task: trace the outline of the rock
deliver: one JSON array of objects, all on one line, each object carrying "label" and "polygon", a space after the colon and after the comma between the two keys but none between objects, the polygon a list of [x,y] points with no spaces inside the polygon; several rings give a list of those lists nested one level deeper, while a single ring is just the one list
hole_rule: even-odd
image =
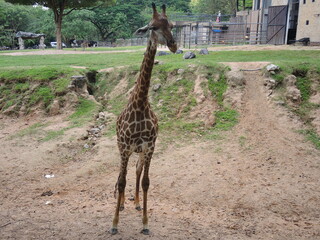
[{"label": "rock", "polygon": [[99,134],[101,130],[99,128],[93,127],[95,128],[90,128],[92,129],[88,130],[89,133],[95,135],[95,134]]},{"label": "rock", "polygon": [[170,54],[170,53],[163,51],[158,51],[156,55],[157,56],[171,55]]},{"label": "rock", "polygon": [[191,52],[187,52],[183,55],[183,59],[191,59],[196,58],[196,57],[195,53]]},{"label": "rock", "polygon": [[154,89],[152,90],[156,92],[161,88],[161,84],[155,84],[152,89]]},{"label": "rock", "polygon": [[178,69],[177,73],[180,74],[184,73],[185,71],[185,69]]},{"label": "rock", "polygon": [[175,54],[183,54],[183,50],[179,49],[178,49]]},{"label": "rock", "polygon": [[49,113],[51,116],[59,114],[60,110],[60,105],[58,100],[56,98],[51,105],[49,111]]},{"label": "rock", "polygon": [[269,78],[265,80],[265,84],[264,85],[269,89],[273,89],[277,86],[277,82],[273,79]]},{"label": "rock", "polygon": [[163,61],[155,60],[154,63],[154,65],[163,65],[165,63]]},{"label": "rock", "polygon": [[104,121],[106,118],[105,113],[103,112],[99,112],[97,120],[99,120]]},{"label": "rock", "polygon": [[293,103],[300,103],[301,101],[301,94],[299,89],[298,89],[294,86],[289,86],[288,88],[287,86],[286,98]]},{"label": "rock", "polygon": [[203,50],[202,48],[199,52],[200,55],[208,55],[209,53],[209,52],[205,47]]},{"label": "rock", "polygon": [[243,73],[239,71],[235,72],[237,71],[231,71],[227,72],[226,76],[228,84],[232,87],[242,86],[246,84],[246,83]]},{"label": "rock", "polygon": [[288,75],[288,76],[284,78],[283,82],[287,87],[294,86],[295,86],[296,82],[297,81],[296,76],[292,75]]},{"label": "rock", "polygon": [[272,64],[269,64],[269,66],[268,64],[266,68],[268,72],[272,71],[276,71],[280,70],[280,67],[276,65]]},{"label": "rock", "polygon": [[85,149],[89,149],[90,146],[88,144],[84,144],[84,146],[83,146]]},{"label": "rock", "polygon": [[87,88],[87,81],[85,76],[84,76],[78,75],[80,76],[73,76],[71,77],[72,81],[70,85],[68,86],[69,90],[72,90],[80,94],[84,94],[87,95],[89,94]]}]

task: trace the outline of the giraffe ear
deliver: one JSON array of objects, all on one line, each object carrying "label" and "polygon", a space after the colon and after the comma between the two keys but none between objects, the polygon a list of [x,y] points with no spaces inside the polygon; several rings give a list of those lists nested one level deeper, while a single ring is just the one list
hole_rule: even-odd
[{"label": "giraffe ear", "polygon": [[142,36],[146,34],[148,31],[150,27],[148,26],[150,25],[147,25],[143,27],[138,29],[134,34],[134,35],[138,36]]}]

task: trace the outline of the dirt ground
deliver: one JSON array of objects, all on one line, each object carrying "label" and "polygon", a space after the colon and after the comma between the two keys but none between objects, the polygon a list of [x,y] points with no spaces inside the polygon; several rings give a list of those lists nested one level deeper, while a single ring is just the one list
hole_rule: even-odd
[{"label": "dirt ground", "polygon": [[[91,151],[83,151],[83,142],[77,139],[84,133],[87,127],[68,130],[60,139],[40,143],[35,136],[12,137],[19,131],[30,126],[36,122],[51,122],[47,128],[58,129],[66,124],[65,116],[61,115],[50,119],[38,116],[16,119],[0,116],[0,144],[2,149],[0,159],[0,239],[164,239],[219,239],[223,240],[244,239],[320,239],[320,153],[296,131],[302,127],[300,122],[283,107],[277,105],[268,97],[263,85],[263,78],[259,71],[244,72],[247,81],[239,110],[241,119],[234,129],[221,134],[222,138],[212,140],[185,142],[178,142],[166,148],[162,147],[161,136],[151,164],[150,175],[151,186],[149,191],[148,206],[151,236],[140,235],[142,225],[141,212],[135,211],[133,202],[126,200],[125,210],[120,213],[119,234],[114,236],[109,234],[116,203],[113,193],[118,174],[119,155],[116,145],[116,138],[102,137]],[[135,182],[135,163],[138,156],[133,156],[130,160],[127,180],[126,199],[133,195]],[[255,68],[264,64],[248,63],[228,63],[233,69]],[[54,178],[45,178],[44,174],[54,174]]]}]

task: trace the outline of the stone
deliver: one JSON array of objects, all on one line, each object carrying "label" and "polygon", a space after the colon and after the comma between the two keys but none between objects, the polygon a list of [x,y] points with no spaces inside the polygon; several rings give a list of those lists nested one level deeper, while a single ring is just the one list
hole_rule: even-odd
[{"label": "stone", "polygon": [[58,100],[56,98],[51,105],[49,111],[49,113],[51,116],[59,114],[60,110],[60,105]]},{"label": "stone", "polygon": [[280,70],[280,67],[276,65],[272,64],[269,64],[269,66],[268,64],[266,68],[268,72],[272,71],[276,71]]},{"label": "stone", "polygon": [[178,69],[177,73],[180,74],[184,73],[185,71],[185,69]]},{"label": "stone", "polygon": [[155,84],[152,89],[154,89],[152,90],[156,92],[161,88],[161,84]]},{"label": "stone", "polygon": [[265,84],[264,85],[269,89],[273,89],[277,86],[277,82],[275,80],[271,78],[267,78],[265,81]]},{"label": "stone", "polygon": [[283,82],[287,87],[291,86],[295,86],[296,82],[297,81],[296,76],[292,75],[289,75],[285,77],[283,81]]},{"label": "stone", "polygon": [[105,113],[103,112],[99,112],[98,117],[99,118],[96,120],[100,120],[104,121],[106,118]]},{"label": "stone", "polygon": [[183,59],[191,59],[196,58],[196,57],[195,53],[191,52],[187,52],[183,55]]},{"label": "stone", "polygon": [[99,134],[101,130],[99,128],[93,127],[95,128],[90,128],[92,129],[88,130],[89,133],[95,135],[95,134]]},{"label": "stone", "polygon": [[293,86],[289,86],[288,88],[287,86],[286,98],[292,102],[293,103],[300,103],[301,101],[301,95],[300,91],[297,87]]},{"label": "stone", "polygon": [[165,63],[163,61],[155,60],[154,63],[154,65],[163,65]]},{"label": "stone", "polygon": [[183,50],[179,49],[178,49],[175,54],[183,54]]},{"label": "stone", "polygon": [[209,53],[209,52],[205,47],[203,50],[202,48],[199,52],[200,55],[208,55]]},{"label": "stone", "polygon": [[171,55],[170,54],[170,53],[163,51],[158,51],[156,55],[157,56]]},{"label": "stone", "polygon": [[238,71],[237,72],[235,71],[231,71],[227,72],[226,76],[228,84],[232,87],[242,86],[246,84],[246,83],[243,73]]}]

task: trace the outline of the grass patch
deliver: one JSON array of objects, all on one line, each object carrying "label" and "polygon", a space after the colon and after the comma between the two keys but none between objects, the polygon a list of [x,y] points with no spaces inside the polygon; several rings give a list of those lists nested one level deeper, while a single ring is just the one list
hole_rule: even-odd
[{"label": "grass patch", "polygon": [[221,77],[217,80],[216,80],[211,76],[208,77],[208,87],[211,92],[212,96],[215,97],[219,105],[222,106],[223,104],[223,95],[227,89],[228,86],[226,78],[223,72],[220,76]]},{"label": "grass patch", "polygon": [[36,123],[26,128],[21,130],[16,134],[10,137],[13,138],[22,137],[27,136],[34,135],[38,134],[40,130],[44,127],[48,125],[48,123]]},{"label": "grass patch", "polygon": [[41,141],[46,142],[61,136],[64,134],[64,129],[56,131],[49,131],[47,132],[45,137],[41,139]]},{"label": "grass patch", "polygon": [[68,85],[70,84],[70,80],[65,78],[61,78],[57,79],[53,81],[52,80],[53,90],[56,95],[62,95],[66,93],[68,89]]},{"label": "grass patch", "polygon": [[38,103],[38,102],[42,100],[44,104],[45,107],[49,106],[53,100],[54,98],[53,92],[52,91],[50,87],[46,86],[41,86],[43,87],[39,87],[30,97],[30,105],[33,105]]},{"label": "grass patch", "polygon": [[94,102],[90,100],[82,98],[81,98],[77,107],[75,111],[69,118],[72,122],[73,124],[78,126],[81,125],[87,121],[91,120],[93,116],[93,115],[98,109],[98,105]]},{"label": "grass patch", "polygon": [[312,83],[310,79],[306,77],[297,77],[296,87],[300,90],[302,101],[305,102],[309,100],[311,93],[311,85]]},{"label": "grass patch", "polygon": [[311,129],[307,130],[303,130],[299,132],[303,134],[304,134],[307,140],[313,143],[314,146],[319,150],[320,150],[320,137],[316,132],[315,130]]},{"label": "grass patch", "polygon": [[237,111],[232,109],[225,109],[227,110],[217,111],[215,114],[216,119],[216,123],[214,128],[218,130],[222,130],[225,131],[229,130],[233,127],[238,123],[238,117],[239,115]]}]

